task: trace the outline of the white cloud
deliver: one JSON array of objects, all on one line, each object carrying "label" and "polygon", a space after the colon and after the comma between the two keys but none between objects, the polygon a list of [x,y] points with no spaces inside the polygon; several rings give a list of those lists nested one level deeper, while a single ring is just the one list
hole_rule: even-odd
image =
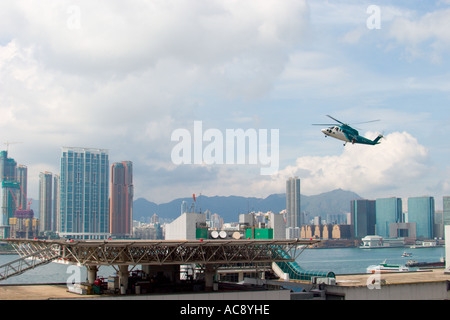
[{"label": "white cloud", "polygon": [[450,9],[446,8],[427,13],[420,17],[401,17],[394,19],[389,29],[389,33],[390,37],[396,40],[400,45],[404,46],[408,54],[409,58],[414,59],[420,57],[426,57],[437,63],[441,62],[442,56],[450,51],[450,22],[448,18],[450,14]]},{"label": "white cloud", "polygon": [[[417,139],[406,132],[395,132],[386,136],[379,145],[373,146],[347,144],[340,155],[319,157],[320,156],[306,156],[298,158],[295,165],[289,166],[279,172],[273,179],[280,184],[292,175],[301,177],[302,193],[307,194],[316,194],[340,188],[362,194],[373,194],[382,190],[386,196],[387,190],[399,190],[403,188],[410,190],[416,187],[411,184],[427,173],[428,157],[428,150],[418,143]],[[368,133],[371,139],[377,135]]]},{"label": "white cloud", "polygon": [[[189,171],[194,170],[203,178],[194,180],[189,183],[189,192],[201,192],[206,195],[234,195],[245,194],[246,196],[265,197],[272,193],[285,193],[285,182],[289,177],[298,176],[301,180],[301,193],[307,195],[313,195],[341,188],[345,190],[349,190],[370,198],[427,194],[434,185],[420,184],[421,179],[426,178],[431,170],[429,150],[423,146],[410,134],[406,132],[395,132],[386,136],[378,146],[357,145],[348,145],[344,147],[341,154],[333,156],[306,156],[298,157],[295,164],[284,167],[278,173],[271,176],[259,176],[259,169],[255,166],[235,166],[237,165],[179,167],[174,170]],[[367,137],[374,138],[376,133],[367,133]],[[169,176],[173,174],[173,169],[166,172]],[[444,183],[441,187],[445,188],[448,184]],[[166,186],[161,190],[169,190]],[[180,181],[180,187],[184,181]],[[156,192],[166,192],[160,190]]]},{"label": "white cloud", "polygon": [[[428,74],[426,79],[417,72],[399,75],[392,73],[374,48],[373,60],[345,51],[365,52],[360,44],[381,41],[378,48],[385,47],[387,29],[395,43],[422,54],[430,47],[436,60],[450,48],[444,9],[419,18],[413,11],[391,6],[381,6],[383,36],[368,39],[372,32],[365,29],[369,2],[344,1],[337,5],[330,1],[282,0],[165,0],[125,1],[111,0],[88,1],[18,0],[0,2],[0,135],[4,140],[24,142],[10,147],[10,155],[30,168],[29,181],[36,181],[38,171],[57,170],[61,145],[106,148],[110,150],[110,161],[131,160],[136,164],[136,196],[147,196],[149,192],[161,199],[170,200],[186,190],[186,186],[210,194],[238,194],[263,196],[275,192],[284,192],[285,176],[298,174],[303,177],[302,189],[311,194],[339,187],[363,192],[391,186],[398,187],[400,181],[410,182],[423,174],[429,153],[407,133],[392,134],[377,147],[348,146],[340,155],[325,157],[300,157],[298,163],[281,171],[279,176],[269,178],[259,176],[259,167],[175,167],[170,161],[170,133],[178,127],[191,128],[194,119],[222,129],[226,125],[278,127],[293,140],[283,139],[281,148],[295,158],[299,151],[320,153],[314,134],[305,138],[305,123],[320,122],[319,115],[344,113],[344,120],[388,118],[394,130],[407,130],[417,137],[417,122],[403,116],[415,111],[394,112],[389,94],[411,94],[411,101],[416,91],[434,89],[449,92],[445,75]],[[389,116],[379,116],[371,105],[388,106],[379,112]],[[418,118],[433,113],[427,109],[427,114],[415,113]],[[402,171],[402,162],[412,170]]]},{"label": "white cloud", "polygon": [[[61,145],[104,148],[110,149],[110,161],[133,160],[139,173],[146,176],[170,167],[170,132],[177,127],[191,125],[193,120],[202,116],[201,108],[215,108],[215,102],[225,97],[239,98],[252,98],[266,96],[287,62],[290,50],[303,40],[308,18],[308,7],[305,0],[263,0],[210,0],[86,1],[19,0],[0,2],[0,111],[0,135],[6,140],[24,142],[11,149],[10,156],[31,168],[30,181],[36,180],[37,164],[42,165],[42,170],[53,170],[58,167]],[[136,196],[145,195],[150,190],[144,178],[139,178],[136,187]],[[206,98],[213,102],[205,106]]]}]

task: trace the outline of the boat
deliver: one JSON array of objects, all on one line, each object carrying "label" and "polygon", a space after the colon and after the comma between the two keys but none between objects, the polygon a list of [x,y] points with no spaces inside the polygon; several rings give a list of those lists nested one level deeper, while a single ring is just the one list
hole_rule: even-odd
[{"label": "boat", "polygon": [[383,273],[402,272],[408,272],[409,268],[406,266],[398,265],[394,265],[388,264],[386,260],[384,262],[378,265],[372,265],[367,268],[367,273]]},{"label": "boat", "polygon": [[403,252],[402,257],[411,257],[412,255],[412,253]]},{"label": "boat", "polygon": [[429,262],[419,262],[416,260],[411,260],[407,261],[405,265],[409,267],[430,268],[436,267],[435,268],[445,267],[445,260],[443,257],[439,260],[441,261]]}]

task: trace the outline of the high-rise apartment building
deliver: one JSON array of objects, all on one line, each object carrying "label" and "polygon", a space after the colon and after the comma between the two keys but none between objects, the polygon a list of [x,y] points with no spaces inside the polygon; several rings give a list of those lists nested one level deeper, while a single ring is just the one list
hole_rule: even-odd
[{"label": "high-rise apartment building", "polygon": [[417,238],[428,239],[432,239],[434,236],[435,210],[435,204],[434,197],[426,196],[421,197],[414,197],[408,198],[408,223],[416,223],[417,229]]},{"label": "high-rise apartment building", "polygon": [[59,232],[60,236],[68,238],[79,239],[103,239],[109,237],[109,163],[108,151],[103,149],[62,147],[61,160],[60,187]]},{"label": "high-rise apartment building", "polygon": [[368,235],[375,235],[376,208],[375,204],[375,200],[351,200],[351,225],[352,223],[354,237],[358,238],[362,238]]},{"label": "high-rise apartment building", "polygon": [[376,199],[376,234],[385,238],[389,238],[389,223],[400,223],[404,222],[403,220],[402,203],[402,198],[384,198],[380,199]]},{"label": "high-rise apartment building", "polygon": [[55,174],[53,180],[53,205],[52,226],[52,230],[55,231],[59,232],[58,226],[60,225],[59,222],[60,202],[60,176],[57,174]]},{"label": "high-rise apartment building", "polygon": [[110,210],[110,234],[119,238],[129,238],[132,234],[132,222],[133,200],[133,170],[132,162],[128,161],[114,163],[111,167],[111,187]]},{"label": "high-rise apartment building", "polygon": [[7,151],[1,151],[0,154],[0,180],[3,181],[17,181],[17,163],[14,159],[8,158],[8,154]]},{"label": "high-rise apartment building", "polygon": [[39,175],[39,232],[52,231],[52,205],[53,207],[52,198],[52,173],[48,172],[41,172]]},{"label": "high-rise apartment building", "polygon": [[286,182],[286,228],[300,228],[302,224],[301,217],[300,185],[300,180],[297,176],[293,178],[289,178]]},{"label": "high-rise apartment building", "polygon": [[18,203],[22,210],[24,210],[28,208],[27,194],[27,176],[28,170],[26,166],[22,165],[19,164],[17,168],[17,180],[19,183],[20,187],[20,191],[18,199]]}]

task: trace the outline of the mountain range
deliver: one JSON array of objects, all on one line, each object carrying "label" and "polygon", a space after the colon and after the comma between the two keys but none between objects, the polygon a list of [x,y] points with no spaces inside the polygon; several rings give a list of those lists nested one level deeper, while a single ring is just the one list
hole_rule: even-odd
[{"label": "mountain range", "polygon": [[[159,204],[149,201],[143,198],[136,199],[133,203],[133,220],[149,222],[150,217],[156,213],[160,219],[175,219],[180,216],[182,202],[185,201],[189,209],[193,203],[195,204],[195,212],[204,212],[208,210],[221,216],[224,222],[237,222],[239,219],[239,214],[247,213],[253,211],[260,211],[265,212],[270,211],[278,213],[286,208],[286,195],[284,194],[273,194],[265,198],[233,196],[206,196],[202,195],[196,198],[195,203],[193,198],[178,198],[167,203]],[[336,190],[316,195],[309,196],[301,195],[301,211],[308,213],[310,217],[319,216],[326,218],[326,214],[334,214],[350,212],[350,201],[363,198],[353,192],[338,189]]]}]

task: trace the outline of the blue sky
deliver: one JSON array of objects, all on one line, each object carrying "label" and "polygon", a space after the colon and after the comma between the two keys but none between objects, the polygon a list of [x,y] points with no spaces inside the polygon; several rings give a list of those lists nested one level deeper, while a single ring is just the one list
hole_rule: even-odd
[{"label": "blue sky", "polygon": [[[296,175],[302,179],[302,194],[311,195],[339,188],[353,191],[367,198],[432,195],[440,208],[443,195],[450,195],[449,141],[450,64],[450,1],[363,1],[249,0],[83,1],[2,1],[0,6],[0,134],[3,142],[20,142],[9,146],[10,156],[29,168],[29,196],[36,199],[38,175],[42,171],[59,172],[59,159],[62,146],[109,148],[110,162],[130,160],[135,164],[135,196],[158,202],[201,193],[207,195],[239,195],[265,197],[273,193],[284,192],[286,178]],[[171,133],[178,128],[193,130],[194,121],[202,121],[204,129],[278,129],[280,134],[279,172],[271,176],[261,176],[259,165],[175,165],[171,160]],[[349,123],[380,119],[379,122],[359,126],[361,134],[374,138],[381,131],[386,137],[379,146],[342,145],[339,140],[325,139],[319,128],[310,124],[328,122],[327,114]],[[380,29],[369,29],[366,22],[371,16],[366,10],[372,5],[379,7]]]}]

